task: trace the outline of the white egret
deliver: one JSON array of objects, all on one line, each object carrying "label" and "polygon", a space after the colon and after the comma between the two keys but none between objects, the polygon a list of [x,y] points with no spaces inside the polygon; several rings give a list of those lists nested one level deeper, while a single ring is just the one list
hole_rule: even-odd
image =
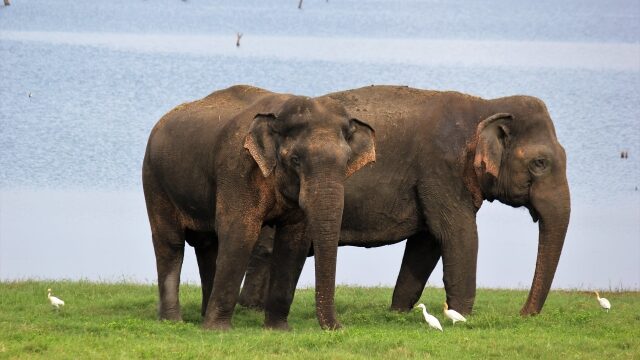
[{"label": "white egret", "polygon": [[445,301],[444,306],[444,313],[448,318],[452,320],[454,326],[456,322],[465,322],[467,321],[465,317],[456,311],[448,308],[448,305]]},{"label": "white egret", "polygon": [[428,313],[424,304],[421,303],[415,307],[417,308],[421,308],[425,319],[429,326],[433,328],[438,330],[443,331],[443,329],[438,319],[434,316]]},{"label": "white egret", "polygon": [[49,287],[48,292],[48,298],[52,306],[56,308],[58,311],[60,308],[60,306],[64,306],[65,305],[64,301],[56,297],[51,295],[52,290]]},{"label": "white egret", "polygon": [[595,291],[595,293],[597,297],[598,303],[599,301],[600,306],[608,312],[609,312],[610,308],[611,308],[611,304],[609,300],[605,298],[601,298],[599,295],[598,291]]}]

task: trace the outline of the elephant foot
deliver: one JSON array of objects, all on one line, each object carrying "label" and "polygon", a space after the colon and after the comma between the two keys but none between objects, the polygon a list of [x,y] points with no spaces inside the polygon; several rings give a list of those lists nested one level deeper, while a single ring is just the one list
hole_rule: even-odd
[{"label": "elephant foot", "polygon": [[231,329],[232,328],[230,320],[216,320],[212,321],[205,321],[202,326],[203,328],[207,330],[220,331],[227,331]]},{"label": "elephant foot", "polygon": [[538,309],[528,304],[525,304],[520,311],[520,315],[523,316],[534,316],[539,314],[541,312]]},{"label": "elephant foot", "polygon": [[467,300],[462,300],[450,299],[452,300],[448,300],[448,307],[451,309],[455,310],[461,314],[463,315],[467,315],[471,314],[473,308],[474,300],[475,299]]},{"label": "elephant foot", "polygon": [[399,304],[394,304],[392,303],[389,309],[392,311],[404,313],[409,312],[413,309],[413,306],[411,305]]},{"label": "elephant foot", "polygon": [[324,309],[324,311],[319,308],[316,311],[316,316],[318,319],[318,323],[320,323],[320,327],[323,330],[337,330],[343,327],[338,320],[338,316],[336,314],[335,308],[331,307],[333,308],[328,309]]},{"label": "elephant foot", "polygon": [[209,304],[203,322],[202,326],[204,329],[211,330],[224,331],[232,329],[231,321],[233,316],[233,307],[228,308],[227,310],[223,310],[219,307],[211,306],[213,304]]},{"label": "elephant foot", "polygon": [[166,310],[164,311],[161,310],[159,314],[159,319],[165,321],[180,322],[182,321],[182,317],[180,311],[171,310],[173,311]]},{"label": "elephant foot", "polygon": [[322,321],[321,320],[320,325],[323,330],[329,330],[333,331],[334,330],[338,330],[342,328],[342,325],[336,320],[332,320],[334,321]]},{"label": "elephant foot", "polygon": [[265,321],[264,327],[267,329],[271,330],[284,331],[291,331],[291,329],[287,321],[285,320],[282,320],[278,321]]},{"label": "elephant foot", "polygon": [[264,327],[267,329],[277,330],[284,331],[289,331],[291,330],[288,323],[287,315],[280,314],[276,312],[265,311],[265,316]]}]

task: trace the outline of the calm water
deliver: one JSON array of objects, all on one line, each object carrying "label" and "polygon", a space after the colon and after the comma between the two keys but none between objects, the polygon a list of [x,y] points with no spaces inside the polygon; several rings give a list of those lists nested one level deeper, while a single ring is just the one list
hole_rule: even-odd
[{"label": "calm water", "polygon": [[[159,117],[179,103],[200,98],[215,90],[243,82],[279,91],[313,95],[372,84],[402,84],[423,88],[463,91],[487,98],[517,94],[536,95],[546,102],[568,156],[573,205],[572,220],[554,287],[640,288],[640,155],[640,1],[597,2],[593,1],[544,2],[505,1],[465,4],[461,2],[307,1],[302,12],[287,2],[242,1],[237,4],[193,0],[81,2],[67,0],[17,1],[9,8],[0,8],[0,205],[0,279],[55,278],[155,281],[155,266],[140,183],[140,166],[148,133]],[[481,286],[527,287],[532,279],[538,231],[526,212],[495,204],[485,204],[479,215],[480,249],[478,281]],[[403,248],[403,244],[377,249],[341,248],[338,270],[338,282],[370,285],[395,283]],[[193,254],[188,250],[182,279],[195,282],[198,278]],[[301,284],[313,284],[312,260],[303,273]],[[235,31],[244,32],[241,48],[235,48]],[[629,160],[619,159],[620,150],[629,150]],[[440,286],[441,271],[429,281]]]}]

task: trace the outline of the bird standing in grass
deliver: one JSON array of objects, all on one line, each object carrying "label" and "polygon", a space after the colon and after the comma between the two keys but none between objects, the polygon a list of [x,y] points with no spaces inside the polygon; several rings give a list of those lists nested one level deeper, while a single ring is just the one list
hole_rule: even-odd
[{"label": "bird standing in grass", "polygon": [[610,308],[611,308],[611,304],[609,300],[605,298],[601,298],[599,295],[598,291],[595,291],[595,293],[597,297],[598,303],[599,301],[600,306],[608,312],[609,312]]},{"label": "bird standing in grass", "polygon": [[454,326],[456,322],[466,322],[466,318],[462,315],[456,311],[448,308],[448,305],[445,301],[444,306],[444,311],[445,316],[452,320]]},{"label": "bird standing in grass", "polygon": [[60,309],[60,306],[64,306],[65,305],[64,301],[54,296],[52,296],[52,291],[49,287],[48,292],[48,298],[52,306],[58,310]]},{"label": "bird standing in grass", "polygon": [[443,329],[438,319],[434,316],[428,313],[424,304],[421,303],[415,307],[417,308],[421,308],[425,319],[429,326],[433,328],[438,330],[443,331]]}]

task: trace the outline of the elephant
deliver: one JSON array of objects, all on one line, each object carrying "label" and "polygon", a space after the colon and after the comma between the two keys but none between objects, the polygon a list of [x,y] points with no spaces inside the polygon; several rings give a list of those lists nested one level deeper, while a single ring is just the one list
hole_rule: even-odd
[{"label": "elephant", "polygon": [[[395,243],[408,239],[392,300],[392,309],[410,310],[421,295],[427,280],[440,258],[443,262],[443,278],[448,306],[464,314],[471,313],[475,299],[478,241],[476,215],[483,202],[497,200],[514,208],[526,207],[534,222],[538,222],[539,234],[536,266],[528,297],[520,312],[523,316],[536,314],[541,311],[551,286],[562,250],[570,217],[570,194],[566,173],[566,152],[557,139],[554,125],[543,101],[532,96],[510,96],[490,100],[455,92],[430,91],[400,86],[371,86],[329,94],[320,98],[336,100],[354,115],[376,128],[376,162],[345,180],[344,203],[339,245],[371,247]],[[288,329],[287,319],[298,279],[313,239],[307,235],[293,245],[278,242],[277,235],[273,247],[270,281],[265,307],[265,325],[278,329]]]},{"label": "elephant", "polygon": [[313,98],[276,93],[250,86],[238,85],[211,94],[200,100],[180,105],[163,116],[153,128],[148,141],[142,169],[143,188],[155,254],[158,277],[160,319],[179,321],[181,317],[179,298],[179,282],[185,243],[194,247],[201,276],[203,328],[225,330],[231,328],[231,319],[250,254],[263,226],[278,226],[277,243],[294,245],[305,232],[313,243],[317,259],[316,282],[317,316],[322,327],[332,328],[337,326],[334,302],[336,254],[343,207],[345,179],[375,160],[375,132],[368,124],[349,115],[341,104],[329,98]]},{"label": "elephant", "polygon": [[241,291],[238,300],[238,304],[245,307],[257,310],[264,310],[264,302],[266,298],[268,290],[271,261],[271,257],[273,250],[273,244],[275,236],[275,228],[264,226],[261,232],[258,240],[251,254]]},{"label": "elephant", "polygon": [[[259,311],[263,311],[265,302],[267,297],[270,277],[270,269],[272,261],[273,244],[275,235],[275,229],[267,226],[262,229],[260,236],[252,252],[239,297],[238,302],[241,306]],[[421,292],[413,295],[417,297],[413,300],[408,295],[401,291],[397,291],[398,296],[394,296],[390,309],[402,312],[410,311],[415,303],[419,299]],[[435,254],[424,253],[423,261],[428,256],[438,256],[432,263],[434,268],[440,256],[439,253]],[[309,257],[313,256],[313,246],[311,246],[307,255]],[[345,245],[338,243],[339,247]],[[428,279],[425,278],[425,284]]]}]

